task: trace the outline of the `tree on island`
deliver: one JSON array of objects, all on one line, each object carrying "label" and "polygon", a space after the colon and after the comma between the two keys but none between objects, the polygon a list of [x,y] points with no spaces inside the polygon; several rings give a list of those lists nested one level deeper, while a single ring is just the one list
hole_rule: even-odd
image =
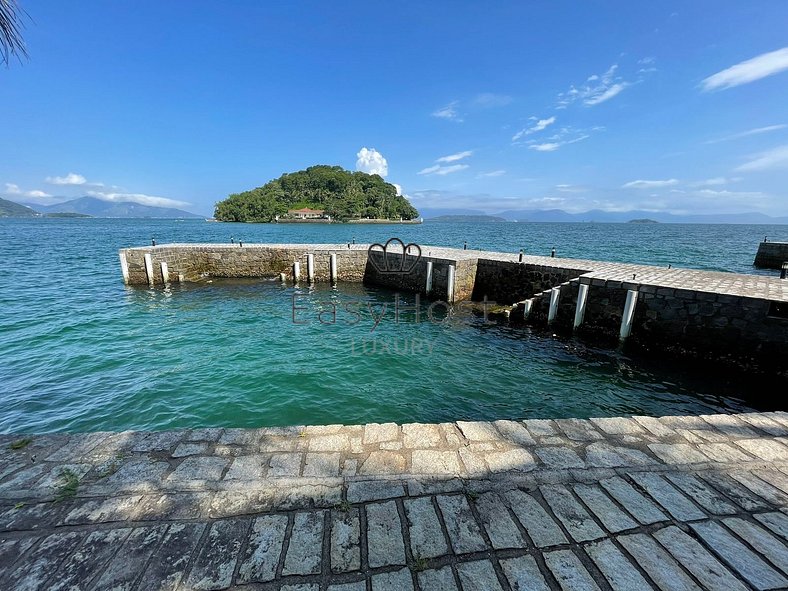
[{"label": "tree on island", "polygon": [[20,59],[27,56],[25,45],[20,31],[23,27],[22,18],[24,12],[15,0],[0,0],[0,61],[8,66],[11,56],[15,55]]},{"label": "tree on island", "polygon": [[418,213],[403,196],[397,194],[396,186],[386,182],[378,175],[348,171],[338,166],[318,165],[293,173],[286,173],[258,188],[235,194],[216,204],[214,217],[221,221],[248,222],[272,222],[279,216],[285,216],[290,209],[308,208],[324,210],[325,214],[338,221],[368,218],[397,220],[402,219],[409,220],[417,217]]}]

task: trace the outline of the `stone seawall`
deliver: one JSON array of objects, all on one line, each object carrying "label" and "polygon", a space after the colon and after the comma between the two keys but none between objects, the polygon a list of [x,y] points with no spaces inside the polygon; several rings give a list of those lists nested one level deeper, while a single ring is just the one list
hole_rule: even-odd
[{"label": "stone seawall", "polygon": [[754,266],[759,268],[778,269],[782,268],[783,263],[788,263],[788,242],[761,242],[758,249],[754,262]]},{"label": "stone seawall", "polygon": [[337,262],[337,279],[417,293],[442,301],[485,300],[504,306],[511,324],[527,324],[598,341],[626,339],[629,345],[667,355],[687,356],[788,375],[788,281],[770,277],[545,257],[422,246],[422,257],[395,251],[387,258],[379,252],[368,253],[368,245],[263,245],[176,244],[121,250],[121,261],[126,263],[129,284],[148,284],[145,257],[150,256],[152,283],[162,283],[162,262],[167,264],[170,280],[191,281],[206,277],[275,277],[284,272],[287,281],[294,281],[294,262],[300,265],[300,281],[308,281],[308,260],[313,259],[315,281],[329,281],[332,256]]}]

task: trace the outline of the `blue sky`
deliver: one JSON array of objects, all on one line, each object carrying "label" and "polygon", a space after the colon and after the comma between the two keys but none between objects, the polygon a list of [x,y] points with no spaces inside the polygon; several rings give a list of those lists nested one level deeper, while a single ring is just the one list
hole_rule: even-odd
[{"label": "blue sky", "polygon": [[47,203],[83,195],[177,206],[207,215],[228,194],[258,186],[283,173],[322,163],[382,173],[420,208],[465,208],[494,212],[508,209],[625,210],[718,213],[755,211],[788,216],[788,3],[781,1],[737,2],[396,2],[208,2],[20,0],[32,19],[25,32],[30,61],[0,70],[0,196],[29,203]]}]

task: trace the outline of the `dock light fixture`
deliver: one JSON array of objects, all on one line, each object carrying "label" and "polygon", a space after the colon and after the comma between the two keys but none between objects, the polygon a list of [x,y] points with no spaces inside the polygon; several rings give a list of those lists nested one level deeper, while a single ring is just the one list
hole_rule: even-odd
[{"label": "dock light fixture", "polygon": [[156,246],[156,243],[155,238],[152,238],[151,240],[152,246]]},{"label": "dock light fixture", "polygon": [[555,258],[556,254],[556,250],[555,247],[553,247],[551,253],[551,258]]},{"label": "dock light fixture", "polygon": [[231,244],[234,244],[234,237],[231,236]]}]

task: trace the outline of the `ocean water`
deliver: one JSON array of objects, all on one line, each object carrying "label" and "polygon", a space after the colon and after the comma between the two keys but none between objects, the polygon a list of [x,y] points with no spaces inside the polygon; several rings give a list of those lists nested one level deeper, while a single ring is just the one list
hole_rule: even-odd
[{"label": "ocean water", "polygon": [[[296,288],[268,280],[226,280],[152,288],[123,286],[117,255],[118,248],[159,242],[297,242],[382,242],[393,236],[423,244],[489,249],[547,255],[554,246],[560,256],[755,273],[751,265],[760,239],[788,240],[788,226],[738,225],[528,224],[318,225],[219,224],[201,221],[70,219],[0,219],[0,432],[31,432],[148,429],[206,426],[247,427],[277,425],[510,418],[607,416],[637,413],[656,415],[768,408],[770,401],[747,396],[753,389],[747,376],[712,374],[689,366],[671,365],[544,334],[492,324],[467,313],[429,318],[424,307],[417,320],[412,296],[350,284]],[[411,307],[395,317],[395,304]]]}]

